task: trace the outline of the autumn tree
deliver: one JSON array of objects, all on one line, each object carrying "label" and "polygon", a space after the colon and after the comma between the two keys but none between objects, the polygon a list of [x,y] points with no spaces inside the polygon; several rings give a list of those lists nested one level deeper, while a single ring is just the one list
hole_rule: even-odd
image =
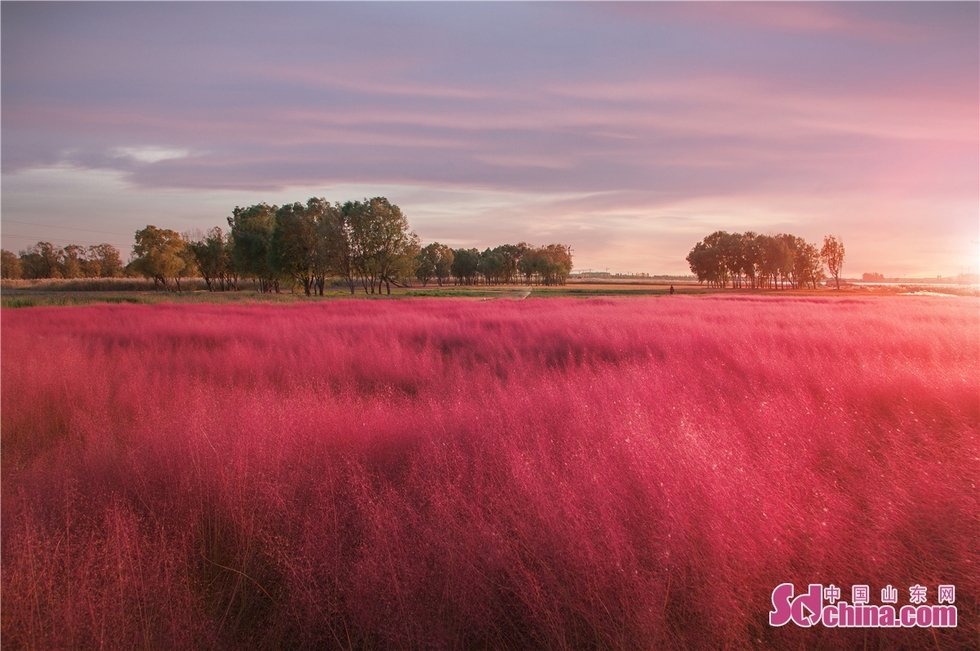
[{"label": "autumn tree", "polygon": [[840,285],[839,279],[843,264],[845,252],[843,243],[834,236],[830,235],[824,237],[823,245],[820,251],[820,258],[827,267],[835,282],[836,288],[839,289]]},{"label": "autumn tree", "polygon": [[154,280],[155,287],[161,285],[167,290],[171,289],[170,280],[174,281],[176,291],[181,291],[180,280],[196,272],[193,256],[186,243],[178,233],[169,229],[161,229],[149,224],[146,228],[136,232],[136,242],[133,248],[133,259],[129,266],[134,272]]},{"label": "autumn tree", "polygon": [[62,248],[58,256],[60,274],[62,278],[71,279],[83,277],[83,271],[82,264],[85,260],[85,248],[76,244],[69,244]]},{"label": "autumn tree", "polygon": [[86,277],[112,278],[121,276],[124,268],[119,251],[114,245],[103,243],[87,247],[85,258],[82,264],[83,272]]},{"label": "autumn tree", "polygon": [[29,279],[61,278],[59,255],[60,251],[50,242],[40,241],[20,253],[20,259],[23,278]]},{"label": "autumn tree", "polygon": [[545,278],[546,284],[564,285],[573,267],[571,251],[571,247],[567,245],[555,244],[551,244],[544,248],[549,262],[548,273]]},{"label": "autumn tree", "polygon": [[4,279],[20,279],[22,274],[21,263],[19,257],[13,252],[5,250],[0,250],[0,276]]}]

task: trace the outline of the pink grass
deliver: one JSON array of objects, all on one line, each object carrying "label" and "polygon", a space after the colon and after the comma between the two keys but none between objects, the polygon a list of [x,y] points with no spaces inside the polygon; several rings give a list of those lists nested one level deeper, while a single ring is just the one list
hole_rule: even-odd
[{"label": "pink grass", "polygon": [[[2,632],[4,648],[659,648],[969,648],[980,636],[977,485],[980,478],[980,312],[972,299],[901,298],[857,300],[672,298],[632,300],[448,301],[338,301],[290,306],[103,306],[2,311]],[[769,627],[770,593],[780,583],[880,587],[920,585],[956,584],[959,627],[945,630],[842,630]]]}]

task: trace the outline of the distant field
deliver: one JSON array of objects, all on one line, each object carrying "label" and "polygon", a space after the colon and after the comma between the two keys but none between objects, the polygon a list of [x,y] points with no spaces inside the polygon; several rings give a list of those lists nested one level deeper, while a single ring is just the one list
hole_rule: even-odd
[{"label": "distant field", "polygon": [[[975,649],[980,631],[980,498],[980,311],[974,298],[713,296],[530,300],[292,301],[282,304],[178,304],[2,309],[0,455],[2,486],[2,635],[4,648],[371,649]],[[955,629],[850,629],[769,627],[770,594],[782,582],[870,586],[875,604],[880,587],[922,585],[955,584],[959,621]]]},{"label": "distant field", "polygon": [[[425,286],[393,287],[391,295],[366,295],[359,286],[355,297],[380,299],[425,298],[472,298],[480,300],[571,297],[575,298],[665,296],[673,285],[676,294],[723,294],[785,296],[870,296],[874,295],[933,294],[978,297],[980,293],[976,285],[883,284],[877,285],[847,285],[838,290],[829,288],[765,290],[712,288],[696,282],[633,278],[629,279],[570,279],[566,285],[555,286],[499,285],[446,285],[441,287],[433,282]],[[0,280],[0,307],[72,306],[104,303],[117,304],[200,303],[274,303],[313,302],[351,297],[347,287],[328,287],[324,297],[306,297],[301,290],[284,287],[280,293],[261,294],[254,290],[250,281],[243,281],[239,291],[208,291],[203,281],[198,279],[184,280],[182,292],[155,291],[151,280],[126,278],[119,279],[21,280]]]}]

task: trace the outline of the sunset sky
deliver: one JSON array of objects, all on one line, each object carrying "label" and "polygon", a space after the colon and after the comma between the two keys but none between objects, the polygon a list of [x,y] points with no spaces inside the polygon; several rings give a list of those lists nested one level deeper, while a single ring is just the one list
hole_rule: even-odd
[{"label": "sunset sky", "polygon": [[818,245],[828,233],[843,239],[847,252],[843,275],[936,276],[978,271],[980,228],[980,3],[952,3],[1,3],[2,39],[2,247],[17,252],[41,239],[58,244],[111,242],[128,258],[136,230],[150,224],[182,231],[223,226],[235,205],[304,201],[313,195],[341,201],[382,195],[400,206],[423,241],[481,248],[506,243],[571,244],[576,270],[690,274],[685,258],[694,243],[715,230],[794,233]]}]

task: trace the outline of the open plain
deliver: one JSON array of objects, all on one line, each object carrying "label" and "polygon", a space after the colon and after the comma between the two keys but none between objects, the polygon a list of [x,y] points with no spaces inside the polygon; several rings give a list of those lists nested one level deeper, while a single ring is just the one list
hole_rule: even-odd
[{"label": "open plain", "polygon": [[[6,648],[436,648],[440,649],[729,648],[972,648],[980,634],[978,544],[980,460],[980,317],[973,297],[658,296],[654,297],[483,301],[421,298],[397,301],[342,300],[277,304],[174,304],[2,309],[2,637]],[[836,629],[769,626],[770,593],[783,582],[901,587],[955,583],[960,623],[951,629]]]}]

